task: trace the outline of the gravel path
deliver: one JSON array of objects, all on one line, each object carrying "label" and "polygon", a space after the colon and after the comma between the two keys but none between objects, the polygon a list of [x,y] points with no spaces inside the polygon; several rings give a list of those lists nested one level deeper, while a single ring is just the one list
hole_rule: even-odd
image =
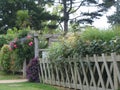
[{"label": "gravel path", "polygon": [[23,82],[27,82],[29,80],[25,79],[19,79],[21,80],[17,79],[19,80],[0,80],[0,83],[14,83]]}]

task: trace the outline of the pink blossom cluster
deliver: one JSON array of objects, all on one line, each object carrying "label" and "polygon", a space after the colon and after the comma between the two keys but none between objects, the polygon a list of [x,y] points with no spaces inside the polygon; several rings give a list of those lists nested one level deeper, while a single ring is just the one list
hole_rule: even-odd
[{"label": "pink blossom cluster", "polygon": [[[11,51],[13,49],[19,48],[18,47],[18,46],[16,42],[20,42],[18,43],[24,42],[21,44],[23,44],[27,41],[25,40],[29,40],[33,37],[29,35],[25,37],[26,39],[23,38],[23,42],[20,38],[18,41],[18,38],[15,38],[14,41],[10,42]],[[28,46],[32,46],[33,45],[33,41],[29,41],[27,44]]]},{"label": "pink blossom cluster", "polygon": [[10,45],[11,49],[13,49],[17,48],[17,44],[15,42],[11,42]]},{"label": "pink blossom cluster", "polygon": [[31,43],[30,41],[28,45],[30,46],[34,45],[33,44],[32,40]]},{"label": "pink blossom cluster", "polygon": [[33,37],[29,35],[28,34],[27,39],[31,39]]}]

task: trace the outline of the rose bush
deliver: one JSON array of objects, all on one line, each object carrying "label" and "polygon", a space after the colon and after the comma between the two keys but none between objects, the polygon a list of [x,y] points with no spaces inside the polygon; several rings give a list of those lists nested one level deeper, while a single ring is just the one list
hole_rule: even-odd
[{"label": "rose bush", "polygon": [[10,46],[13,51],[14,49],[14,53],[15,52],[18,59],[17,58],[16,63],[20,63],[16,65],[19,67],[21,67],[25,59],[26,61],[27,59],[27,63],[29,63],[29,60],[34,57],[34,44],[33,37],[29,35],[28,35],[24,37],[19,39],[20,38],[16,38],[14,41],[10,42]]}]

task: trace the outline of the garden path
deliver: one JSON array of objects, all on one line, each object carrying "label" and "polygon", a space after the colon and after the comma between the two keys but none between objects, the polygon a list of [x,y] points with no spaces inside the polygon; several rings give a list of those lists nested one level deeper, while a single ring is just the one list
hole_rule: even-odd
[{"label": "garden path", "polygon": [[0,80],[0,83],[14,83],[23,82],[27,82],[29,80],[25,79],[19,79],[15,80]]}]

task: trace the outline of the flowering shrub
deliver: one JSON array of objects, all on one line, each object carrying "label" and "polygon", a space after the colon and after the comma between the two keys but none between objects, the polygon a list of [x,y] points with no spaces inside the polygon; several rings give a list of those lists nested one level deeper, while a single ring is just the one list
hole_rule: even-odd
[{"label": "flowering shrub", "polygon": [[37,58],[33,58],[29,63],[27,67],[27,77],[30,82],[39,82],[40,81],[39,78],[38,70],[39,72],[38,67],[39,67],[38,60]]},{"label": "flowering shrub", "polygon": [[7,43],[6,39],[4,35],[0,35],[0,49],[1,49],[3,45]]},{"label": "flowering shrub", "polygon": [[0,63],[4,72],[7,73],[9,73],[11,70],[12,62],[11,61],[11,57],[12,53],[10,49],[9,45],[5,45],[1,48],[0,57],[0,62],[2,63]]},{"label": "flowering shrub", "polygon": [[21,68],[22,65],[24,60],[26,59],[28,63],[30,59],[34,57],[34,45],[32,36],[28,35],[27,36],[19,39],[16,38],[14,41],[10,42],[10,46],[13,51],[14,49],[14,51],[16,54],[18,58],[16,61],[17,64],[18,62]]},{"label": "flowering shrub", "polygon": [[61,41],[56,43],[55,43],[49,47],[48,56],[49,54],[49,59],[52,60],[57,60],[61,61],[65,60],[64,58],[72,57],[77,54],[78,55],[82,56],[83,57],[87,56],[85,55],[93,56],[93,54],[95,54],[99,56],[103,53],[108,54],[112,53],[113,52],[117,52],[115,53],[120,54],[120,36],[110,37],[113,39],[108,40],[110,39],[105,40],[107,39],[104,40],[99,38],[91,40],[87,39],[86,40],[81,37],[81,36],[74,34],[74,36],[72,36],[68,35],[71,37],[65,38],[65,37],[58,41]]}]

